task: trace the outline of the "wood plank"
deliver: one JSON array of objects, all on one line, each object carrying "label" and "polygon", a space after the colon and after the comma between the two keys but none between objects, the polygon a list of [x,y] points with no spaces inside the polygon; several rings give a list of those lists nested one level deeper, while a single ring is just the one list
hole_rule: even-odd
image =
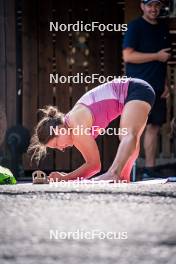
[{"label": "wood plank", "polygon": [[167,110],[166,119],[166,123],[164,124],[163,125],[161,129],[161,151],[160,156],[163,158],[167,158],[171,157],[171,149],[170,132],[170,128],[171,112],[171,98],[167,98]]},{"label": "wood plank", "polygon": [[7,110],[7,126],[10,127],[16,124],[16,98],[17,94],[16,89],[16,34],[15,7],[15,0],[8,0],[6,1],[5,2],[5,15],[6,19],[5,21],[6,41],[6,88],[7,96],[6,100]]},{"label": "wood plank", "polygon": [[[37,21],[38,17],[37,16],[37,3],[35,0],[27,1],[23,0],[22,4],[23,12],[22,38],[23,48],[22,46],[23,58],[23,86],[22,109],[22,124],[30,131],[31,135],[34,133],[34,128],[37,123],[37,111],[38,107],[37,103],[38,99],[38,40]],[[30,157],[25,154],[23,161],[23,165],[26,170],[31,170],[37,169],[37,166],[34,164],[30,167]]]},{"label": "wood plank", "polygon": [[[85,34],[81,32],[80,35],[79,34],[78,32],[72,32],[72,44],[70,45],[70,49],[75,48],[76,51],[74,55],[70,55],[75,61],[71,68],[71,75],[75,76],[78,73],[84,73],[85,71],[83,64],[84,59],[83,50],[79,49],[78,44],[79,46],[79,37],[80,36]],[[72,11],[70,15],[69,23],[75,23],[78,21],[84,21],[85,19],[84,15],[86,6],[86,2],[82,2],[82,5],[78,8],[77,9],[77,4],[75,1],[71,1],[69,7]],[[72,86],[71,93],[71,107],[73,107],[80,97],[84,94],[86,90],[85,89],[86,85],[83,83],[72,83],[71,88]],[[71,160],[71,170],[73,170],[77,168],[81,165],[82,165],[84,161],[80,152],[75,148],[73,148],[71,154],[72,159]]]},{"label": "wood plank", "polygon": [[[105,76],[121,76],[121,66],[122,60],[121,53],[122,33],[120,32],[105,32],[104,37],[104,54],[105,58],[104,59],[105,63],[104,68],[104,72]],[[109,168],[113,161],[116,154],[119,142],[118,136],[116,135],[105,135],[103,141],[104,141],[103,150],[104,150],[103,157],[103,168],[105,171]],[[113,23],[115,24],[119,24],[123,23],[123,18],[124,14],[122,9],[120,9],[115,0],[110,3],[106,2],[105,11],[106,9],[105,18],[105,24]],[[119,118],[109,124],[108,128],[112,128],[117,130],[118,132],[119,122]]]},{"label": "wood plank", "polygon": [[5,108],[6,94],[6,61],[5,56],[6,52],[5,43],[5,19],[4,15],[5,15],[4,5],[4,1],[2,0],[0,0],[0,59],[0,78],[1,82],[0,97],[0,104],[4,106]]},{"label": "wood plank", "polygon": [[141,15],[140,6],[140,1],[137,1],[125,0],[125,22],[128,23],[132,20]]},{"label": "wood plank", "polygon": [[176,30],[176,18],[170,18],[169,21],[169,28],[172,30]]},{"label": "wood plank", "polygon": [[5,45],[5,19],[4,15],[5,15],[4,5],[4,1],[2,0],[0,0],[0,59],[0,78],[1,82],[0,97],[0,106],[1,116],[0,118],[2,123],[1,124],[2,127],[0,128],[1,132],[0,147],[0,151],[4,152],[5,150],[4,141],[3,141],[5,129],[6,129],[6,124],[7,126],[5,119],[3,122],[3,118],[4,114],[6,117],[6,60],[5,56],[6,52]]},{"label": "wood plank", "polygon": [[[39,55],[39,62],[38,66],[39,68],[38,72],[39,76],[38,83],[39,87],[38,88],[38,108],[42,108],[47,105],[53,105],[53,92],[52,87],[49,83],[49,75],[52,71],[52,61],[53,53],[52,40],[52,36],[49,31],[49,23],[52,19],[52,2],[50,1],[46,1],[38,0],[38,16],[39,22],[38,26],[39,32],[38,46],[39,52],[38,57]],[[46,158],[40,162],[40,168],[42,169],[49,170],[53,170],[54,166],[53,150],[48,150],[48,154]]]},{"label": "wood plank", "polygon": [[[68,58],[69,44],[69,39],[68,32],[63,32],[59,31],[55,33],[56,35],[56,71],[59,75],[60,76],[66,76],[66,78],[69,74],[69,67],[67,59]],[[55,98],[56,104],[60,111],[64,113],[68,113],[71,108],[71,98],[69,84],[67,83],[57,83],[59,84],[55,84],[56,89]],[[65,153],[58,151],[55,154],[55,170],[70,171],[71,169],[71,150],[66,149]],[[68,0],[64,2],[62,2],[54,1],[54,3],[53,7],[55,8],[56,12],[55,17],[55,21],[58,21],[60,25],[61,24],[63,23],[68,24],[69,20],[68,13],[69,4],[68,6]]]}]

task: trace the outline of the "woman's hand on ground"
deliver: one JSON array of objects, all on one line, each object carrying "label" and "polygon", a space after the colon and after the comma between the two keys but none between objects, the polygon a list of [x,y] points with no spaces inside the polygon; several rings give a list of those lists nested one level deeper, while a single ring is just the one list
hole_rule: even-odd
[{"label": "woman's hand on ground", "polygon": [[60,172],[51,172],[48,177],[49,182],[50,180],[53,181],[57,181],[58,182],[64,180],[64,175],[66,175],[66,173]]}]

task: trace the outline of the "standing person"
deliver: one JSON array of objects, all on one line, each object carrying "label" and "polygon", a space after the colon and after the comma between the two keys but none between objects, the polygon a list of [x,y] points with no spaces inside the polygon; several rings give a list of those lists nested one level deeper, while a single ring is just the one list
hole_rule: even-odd
[{"label": "standing person", "polygon": [[[121,132],[119,136],[120,142],[115,159],[109,169],[105,174],[98,177],[97,180],[123,180],[130,181],[130,175],[132,167],[139,153],[140,141],[141,136],[145,128],[149,113],[154,103],[155,97],[155,93],[152,87],[146,82],[140,79],[130,78],[125,82],[122,80],[115,80],[98,86],[84,94],[70,111],[66,114],[59,112],[56,107],[49,106],[42,110],[44,116],[39,122],[36,127],[34,136],[32,138],[29,151],[32,151],[34,157],[38,160],[46,153],[47,148],[52,148],[63,151],[65,148],[74,146],[79,150],[83,157],[85,162],[82,166],[72,172],[65,174],[58,172],[53,172],[49,175],[49,179],[59,180],[73,180],[79,178],[89,178],[101,170],[101,164],[99,152],[95,139],[99,135],[101,130],[106,128],[110,122],[121,115],[120,124]],[[57,133],[51,133],[54,127]]]},{"label": "standing person", "polygon": [[170,48],[169,33],[165,21],[159,21],[158,18],[162,6],[162,2],[157,0],[143,0],[140,5],[143,15],[129,23],[127,32],[124,38],[123,47],[123,57],[126,67],[126,75],[129,77],[133,77],[142,79],[148,82],[153,88],[155,90],[156,98],[154,106],[149,116],[144,138],[145,162],[145,166],[143,178],[147,178],[156,177],[155,168],[157,142],[159,129],[166,121],[166,98],[168,94],[166,71],[167,62],[170,57]]}]

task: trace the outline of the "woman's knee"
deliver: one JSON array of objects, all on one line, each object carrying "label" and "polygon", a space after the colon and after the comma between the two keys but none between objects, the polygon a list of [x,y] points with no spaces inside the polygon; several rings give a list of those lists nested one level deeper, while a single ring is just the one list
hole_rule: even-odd
[{"label": "woman's knee", "polygon": [[137,128],[128,128],[127,130],[127,134],[125,135],[119,135],[119,138],[121,142],[123,139],[127,139],[128,138],[134,141],[139,141],[139,139],[141,135],[141,129]]},{"label": "woman's knee", "polygon": [[129,131],[127,135],[123,136],[125,135],[120,135],[119,138],[121,142],[124,141],[125,141],[130,144],[136,146],[139,141],[139,136],[137,132],[138,131],[132,130],[134,131]]}]

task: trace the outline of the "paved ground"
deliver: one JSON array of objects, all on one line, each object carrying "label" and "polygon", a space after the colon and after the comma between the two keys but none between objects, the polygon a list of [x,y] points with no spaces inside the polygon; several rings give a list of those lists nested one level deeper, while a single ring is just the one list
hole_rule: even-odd
[{"label": "paved ground", "polygon": [[[120,184],[103,186],[95,185],[94,186],[88,185],[79,186],[62,184],[54,186],[45,185],[19,184],[15,186],[0,186],[0,215],[1,219],[0,230],[0,264],[12,263],[17,264],[49,264],[62,263],[83,264],[93,263],[107,264],[112,263],[129,264],[156,264],[176,264],[176,183],[166,183],[168,184],[152,185]],[[94,239],[82,239],[78,236],[86,237],[86,231]],[[115,239],[106,238],[113,233]],[[99,239],[105,237],[105,239]]]}]

